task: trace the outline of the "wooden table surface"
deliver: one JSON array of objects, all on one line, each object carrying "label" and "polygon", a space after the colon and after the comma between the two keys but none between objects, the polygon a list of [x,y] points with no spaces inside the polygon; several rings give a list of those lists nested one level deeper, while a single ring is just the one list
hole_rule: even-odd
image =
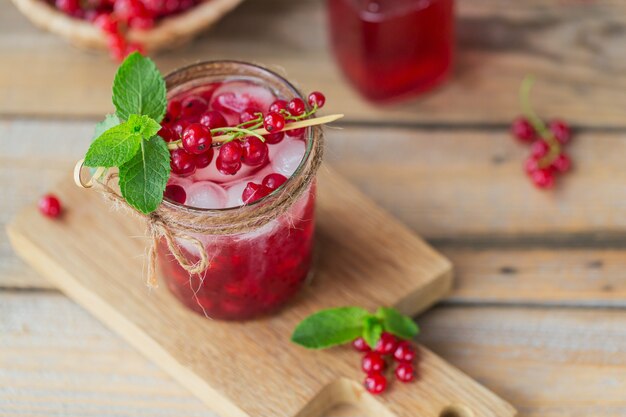
[{"label": "wooden table surface", "polygon": [[[620,0],[483,0],[459,1],[457,65],[453,80],[433,93],[406,104],[378,108],[361,100],[342,78],[328,53],[323,1],[249,0],[195,43],[155,58],[163,71],[202,59],[235,58],[255,61],[284,72],[305,90],[320,89],[328,94],[328,112],[344,111],[343,129],[328,129],[328,161],[343,175],[449,257],[457,268],[456,288],[448,299],[418,319],[424,331],[418,340],[516,406],[522,416],[553,417],[626,416],[626,52],[626,4]],[[0,416],[216,416],[211,411],[15,257],[2,230],[0,241]],[[65,177],[88,145],[93,124],[110,110],[110,84],[116,67],[105,55],[73,49],[56,37],[37,30],[5,0],[0,1],[0,223],[4,226],[22,205],[31,204],[54,183]],[[576,171],[562,178],[556,191],[535,191],[520,169],[527,151],[508,136],[508,124],[518,113],[517,90],[522,77],[530,72],[539,78],[533,97],[539,112],[546,117],[563,117],[577,128],[571,151]],[[353,409],[336,413],[354,416]]]}]

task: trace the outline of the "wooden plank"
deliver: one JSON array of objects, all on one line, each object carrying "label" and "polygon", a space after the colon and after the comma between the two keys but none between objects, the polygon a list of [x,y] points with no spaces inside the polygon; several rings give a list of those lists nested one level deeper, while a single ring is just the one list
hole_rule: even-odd
[{"label": "wooden plank", "polygon": [[[133,349],[125,342],[78,306],[60,294],[22,293],[0,292],[0,402],[0,416],[23,417],[45,416],[82,417],[88,416],[95,417],[218,417],[218,415]],[[352,406],[328,411],[325,417],[355,417],[363,415]]]},{"label": "wooden plank", "polygon": [[[414,102],[380,107],[365,102],[347,84],[333,62],[327,43],[324,3],[317,1],[266,0],[246,2],[209,32],[191,45],[157,56],[158,65],[165,71],[199,60],[233,58],[258,62],[281,70],[305,89],[321,89],[327,93],[329,111],[346,113],[350,121],[381,121],[413,124],[444,123],[508,123],[518,113],[517,90],[521,79],[528,73],[535,73],[540,81],[534,97],[538,108],[546,117],[561,116],[579,125],[602,126],[606,125],[625,126],[621,109],[626,107],[626,56],[621,47],[626,40],[626,6],[620,1],[588,2],[562,2],[557,0],[513,1],[483,0],[458,3],[458,56],[454,79],[444,87]],[[0,114],[99,116],[110,109],[110,85],[116,67],[105,55],[73,49],[62,40],[36,29],[6,0],[0,0],[3,12],[0,16],[0,59],[7,65],[0,65]]]},{"label": "wooden plank", "polygon": [[451,296],[445,300],[452,303],[464,303],[479,304],[483,303],[540,305],[626,307],[626,280],[623,275],[626,268],[626,251],[606,249],[564,249],[560,250],[548,249],[496,249],[444,248],[443,253],[450,258],[455,266],[455,287]]},{"label": "wooden plank", "polygon": [[483,307],[436,308],[419,320],[423,333],[418,339],[469,374],[512,402],[523,417],[585,417],[591,416],[620,417],[626,414],[626,311],[599,309],[595,310],[504,308]]},{"label": "wooden plank", "polygon": [[[619,310],[593,310],[460,307],[440,307],[419,318],[423,333],[418,339],[498,393],[511,399],[520,412],[520,417],[620,417],[626,414],[626,400],[623,393],[626,388],[626,312]],[[108,417],[114,414],[121,417],[156,416],[161,417],[187,415],[212,417],[217,416],[204,406],[78,306],[64,297],[37,293],[0,293],[0,334],[7,337],[0,338],[0,414],[18,417],[62,415],[68,417],[79,416]],[[367,415],[351,408],[332,413],[333,417],[363,417]]]},{"label": "wooden plank", "polygon": [[[318,416],[329,407],[343,402],[358,403],[377,413],[397,417],[413,415],[417,410],[421,415],[437,417],[449,404],[462,404],[480,416],[506,416],[516,414],[510,406],[440,360],[427,350],[421,349],[421,383],[406,387],[398,386],[379,401],[366,394],[360,383],[361,373],[349,364],[350,348],[316,352],[307,351],[291,343],[288,337],[297,322],[310,313],[325,307],[340,305],[361,305],[370,309],[380,305],[394,305],[407,314],[415,314],[440,299],[450,283],[450,264],[335,176],[325,173],[319,177],[318,212],[318,234],[322,240],[315,280],[281,314],[264,319],[242,323],[210,321],[187,310],[166,290],[148,292],[140,278],[142,260],[131,255],[142,252],[145,242],[126,238],[140,233],[142,225],[123,213],[112,213],[100,196],[65,183],[57,191],[63,200],[73,203],[62,221],[53,222],[43,218],[32,208],[23,211],[9,227],[9,235],[16,250],[68,294],[87,308],[204,401],[223,414],[235,416],[296,415]],[[284,378],[285,369],[299,378]],[[237,362],[239,372],[233,373],[233,359]],[[258,383],[258,374],[263,374],[263,385]],[[280,365],[275,364],[280,351]]]}]

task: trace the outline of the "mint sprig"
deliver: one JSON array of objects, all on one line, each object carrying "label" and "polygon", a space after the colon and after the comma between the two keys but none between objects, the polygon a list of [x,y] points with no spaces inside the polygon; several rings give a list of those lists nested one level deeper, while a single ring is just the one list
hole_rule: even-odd
[{"label": "mint sprig", "polygon": [[113,103],[117,112],[113,115],[107,115],[104,120],[96,125],[93,141],[86,154],[84,164],[89,167],[119,168],[119,184],[122,195],[130,205],[146,215],[155,210],[163,200],[163,194],[170,173],[169,152],[166,144],[157,134],[161,127],[160,123],[166,110],[166,95],[165,82],[153,61],[135,52],[127,57],[118,69],[113,85]]},{"label": "mint sprig", "polygon": [[370,347],[374,348],[382,333],[388,332],[404,339],[411,339],[419,333],[419,329],[416,323],[409,317],[403,315],[396,309],[383,307],[379,308],[375,314],[371,314],[365,309],[358,307],[341,307],[322,310],[311,315],[298,324],[292,335],[291,340],[295,343],[310,349],[322,349],[351,342],[358,337],[363,337]]}]

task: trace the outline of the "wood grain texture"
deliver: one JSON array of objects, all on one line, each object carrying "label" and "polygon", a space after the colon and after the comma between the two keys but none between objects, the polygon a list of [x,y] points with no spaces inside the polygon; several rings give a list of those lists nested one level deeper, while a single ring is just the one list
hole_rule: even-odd
[{"label": "wood grain texture", "polygon": [[591,416],[618,417],[626,415],[626,310],[596,310],[505,308],[480,307],[470,308],[456,307],[452,308],[436,308],[419,320],[423,330],[420,341],[514,404],[522,417],[587,417]]},{"label": "wood grain texture", "polygon": [[[100,196],[65,183],[56,191],[70,207],[62,221],[51,222],[38,214],[34,208],[25,209],[9,227],[9,235],[16,250],[64,291],[125,338],[141,352],[160,366],[198,397],[224,416],[318,416],[339,403],[357,403],[378,415],[406,417],[417,412],[425,416],[438,417],[444,408],[458,403],[480,416],[511,416],[516,413],[509,405],[425,349],[420,348],[420,383],[394,390],[378,401],[365,392],[359,381],[363,375],[348,362],[353,351],[348,347],[318,352],[307,351],[289,342],[287,337],[299,320],[321,308],[340,305],[360,305],[370,309],[380,305],[394,305],[407,314],[415,314],[442,297],[450,286],[451,269],[448,262],[333,174],[322,172],[319,179],[318,224],[321,252],[314,281],[282,314],[261,320],[240,323],[209,321],[185,309],[165,290],[148,293],[140,277],[142,259],[131,256],[142,252],[145,242],[127,237],[140,235],[141,224],[121,213],[101,214],[111,211]],[[288,369],[298,378],[285,378],[284,369]],[[259,375],[263,375],[263,384],[259,385]],[[273,365],[279,357],[280,367]]]},{"label": "wood grain texture", "polygon": [[[458,3],[458,52],[454,79],[442,88],[411,103],[381,107],[366,103],[344,80],[330,55],[326,32],[325,1],[264,0],[246,2],[193,44],[156,57],[159,66],[165,71],[199,60],[229,58],[249,60],[282,70],[305,90],[320,89],[328,93],[328,111],[346,113],[349,120],[409,123],[508,123],[518,113],[517,92],[521,79],[528,73],[535,73],[541,82],[533,95],[538,109],[545,117],[562,116],[578,125],[625,126],[621,109],[626,107],[626,58],[622,46],[626,40],[626,5],[618,0],[597,2],[545,0],[522,1],[506,0],[478,0]],[[7,65],[0,65],[0,114],[22,115],[99,116],[110,110],[110,88],[115,66],[106,56],[72,49],[61,39],[36,29],[6,0],[1,0],[2,13],[0,17],[0,59]]]},{"label": "wood grain texture", "polygon": [[[501,395],[511,399],[522,417],[621,417],[626,414],[626,400],[623,393],[626,388],[626,312],[621,310],[594,310],[459,307],[439,307],[418,318],[423,333],[418,340],[441,353],[444,358]],[[51,416],[76,417],[137,417],[146,416],[165,417],[187,415],[194,417],[216,417],[210,406],[206,407],[81,308],[63,296],[35,293],[1,293],[0,298],[0,387],[0,415],[15,417]],[[363,417],[367,414],[353,408],[343,407],[326,417]],[[356,356],[352,353],[349,364],[354,365]]]}]

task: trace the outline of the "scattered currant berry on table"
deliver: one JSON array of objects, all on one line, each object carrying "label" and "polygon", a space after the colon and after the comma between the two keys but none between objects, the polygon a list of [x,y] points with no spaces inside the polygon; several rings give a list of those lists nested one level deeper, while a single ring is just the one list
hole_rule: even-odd
[{"label": "scattered currant berry on table", "polygon": [[558,142],[562,144],[567,144],[571,139],[571,130],[568,124],[561,120],[552,120],[549,124],[549,129],[552,133]]},{"label": "scattered currant berry on table", "polygon": [[367,391],[375,395],[380,394],[386,390],[387,384],[387,379],[383,375],[379,374],[370,374],[365,378],[364,385]]},{"label": "scattered currant berry on table", "polygon": [[531,143],[530,150],[530,157],[524,162],[524,169],[535,186],[542,189],[548,189],[554,186],[557,175],[571,170],[571,160],[561,149],[571,141],[571,130],[568,124],[559,119],[551,120],[547,127],[533,110],[529,100],[529,96],[533,81],[532,77],[528,77],[523,81],[520,91],[520,99],[521,105],[524,110],[524,116],[516,119],[511,126],[511,132],[520,142]]},{"label": "scattered currant berry on table", "polygon": [[241,159],[243,163],[249,166],[257,166],[263,164],[267,160],[268,156],[268,148],[266,144],[256,137],[247,137],[242,140],[241,143],[242,152]]},{"label": "scattered currant berry on table", "polygon": [[245,204],[249,204],[254,202],[270,194],[272,190],[260,184],[256,184],[252,182],[249,182],[244,190],[242,194],[242,199]]},{"label": "scattered currant berry on table", "polygon": [[539,188],[544,188],[544,189],[553,187],[554,183],[554,176],[553,171],[549,168],[543,168],[533,171],[530,176],[534,184]]},{"label": "scattered currant berry on table", "polygon": [[415,358],[415,350],[409,341],[402,341],[398,343],[393,355],[396,361],[401,362],[412,362]]},{"label": "scattered currant berry on table", "polygon": [[38,205],[40,212],[44,215],[50,218],[56,218],[60,216],[62,209],[60,201],[55,195],[51,194],[47,194],[40,199]]},{"label": "scattered currant berry on table", "polygon": [[537,133],[532,125],[526,117],[520,117],[515,119],[511,126],[511,132],[513,136],[522,142],[527,143],[533,142],[537,138]]},{"label": "scattered currant berry on table", "polygon": [[173,173],[181,177],[189,176],[195,173],[196,169],[195,159],[194,156],[188,153],[183,149],[175,149],[170,154],[170,164],[172,172]]},{"label": "scattered currant berry on table", "polygon": [[380,373],[384,370],[386,366],[386,362],[382,357],[380,353],[374,352],[368,352],[363,356],[362,363],[362,369],[365,373],[369,374],[376,373]]},{"label": "scattered currant berry on table", "polygon": [[[352,343],[352,347],[353,345],[354,349],[360,352],[370,352],[371,350],[370,346],[367,343],[364,338],[360,337],[355,339]],[[272,175],[277,175],[275,174],[269,174]],[[265,178],[263,182],[265,183]]]},{"label": "scattered currant berry on table", "polygon": [[275,112],[271,112],[266,115],[263,121],[265,129],[269,132],[275,132],[279,131],[283,129],[285,125],[285,120],[284,116],[279,113]]},{"label": "scattered currant berry on table", "polygon": [[180,204],[184,204],[186,200],[186,193],[183,187],[179,185],[167,185],[164,192],[164,196],[170,200]]},{"label": "scattered currant berry on table", "polygon": [[303,114],[306,110],[306,108],[305,104],[303,100],[299,98],[294,98],[288,102],[287,108],[289,112],[292,116],[299,116]]},{"label": "scattered currant berry on table", "polygon": [[[261,184],[272,190],[274,190],[278,188],[282,185],[287,181],[286,177],[280,174],[276,173],[272,173],[264,177]],[[357,343],[357,340],[361,339],[363,344],[364,342],[369,351],[370,349],[362,338],[358,338],[352,343]]]},{"label": "scattered currant berry on table", "polygon": [[561,153],[556,157],[552,163],[551,167],[555,169],[557,171],[561,173],[564,173],[570,170],[571,166],[571,160],[568,155],[564,154],[566,153]]},{"label": "scattered currant berry on table", "polygon": [[537,139],[539,140],[534,141],[531,146],[531,155],[536,158],[541,158],[548,154],[550,150],[550,146],[542,139]]},{"label": "scattered currant berry on table", "polygon": [[383,332],[377,344],[376,343],[375,351],[384,355],[391,354],[394,352],[398,344],[397,338],[391,334],[387,332]]},{"label": "scattered currant berry on table", "polygon": [[324,106],[325,102],[325,96],[320,92],[316,91],[311,93],[310,93],[308,97],[308,102],[311,107],[314,107],[321,108]]},{"label": "scattered currant berry on table", "polygon": [[212,139],[210,131],[203,125],[199,123],[192,123],[184,129],[182,136],[182,144],[184,149],[189,153],[195,155],[199,155],[208,151],[212,144]]},{"label": "scattered currant berry on table", "polygon": [[413,381],[415,377],[415,370],[413,365],[409,363],[401,363],[396,367],[395,372],[396,378],[400,381],[405,383]]}]

